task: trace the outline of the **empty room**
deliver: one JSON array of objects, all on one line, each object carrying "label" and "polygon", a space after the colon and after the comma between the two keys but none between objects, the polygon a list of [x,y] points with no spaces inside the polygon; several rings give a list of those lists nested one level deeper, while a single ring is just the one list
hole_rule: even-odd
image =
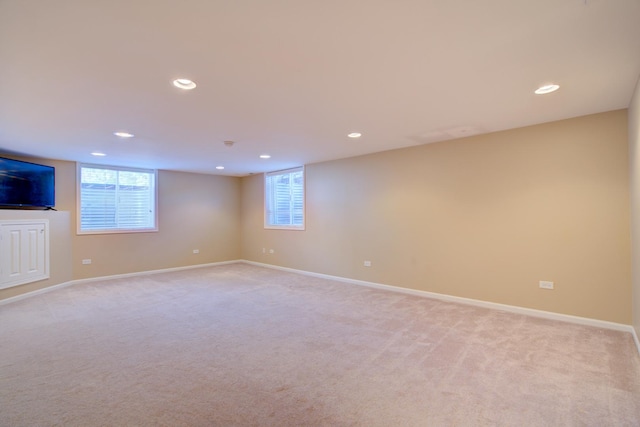
[{"label": "empty room", "polygon": [[640,3],[636,0],[340,1],[114,0],[0,0],[0,426],[640,426]]}]

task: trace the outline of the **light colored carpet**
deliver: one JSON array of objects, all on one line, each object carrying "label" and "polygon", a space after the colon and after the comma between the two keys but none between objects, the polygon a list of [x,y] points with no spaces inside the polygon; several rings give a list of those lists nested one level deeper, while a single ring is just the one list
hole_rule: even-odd
[{"label": "light colored carpet", "polygon": [[640,426],[640,361],[631,334],[547,320],[362,287],[243,264],[220,266],[77,285],[0,306],[0,426],[534,426]]}]

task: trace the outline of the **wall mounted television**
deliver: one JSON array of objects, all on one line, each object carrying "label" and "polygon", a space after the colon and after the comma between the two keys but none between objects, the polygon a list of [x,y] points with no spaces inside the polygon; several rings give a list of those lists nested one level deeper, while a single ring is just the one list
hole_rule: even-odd
[{"label": "wall mounted television", "polygon": [[55,205],[55,168],[50,166],[43,165],[22,161],[0,157],[0,207],[26,207],[53,208]]}]

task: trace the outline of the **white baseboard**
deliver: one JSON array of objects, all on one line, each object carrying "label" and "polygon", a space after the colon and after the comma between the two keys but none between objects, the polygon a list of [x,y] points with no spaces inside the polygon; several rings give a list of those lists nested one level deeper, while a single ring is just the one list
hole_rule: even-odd
[{"label": "white baseboard", "polygon": [[156,274],[184,270],[222,265],[242,262],[242,260],[231,260],[211,263],[177,267],[121,274],[74,280],[51,286],[0,300],[0,305],[6,304],[27,298],[42,294],[73,285],[115,279]]},{"label": "white baseboard", "polygon": [[631,332],[635,342],[637,348],[639,353],[640,353],[640,341],[637,333],[634,327],[630,328],[632,329]]},{"label": "white baseboard", "polygon": [[241,262],[254,265],[301,274],[314,277],[323,278],[378,289],[424,297],[442,300],[504,311],[541,318],[620,331],[631,333],[633,337],[640,355],[640,342],[634,328],[630,325],[570,315],[551,312],[478,300],[400,287],[324,274],[311,272],[246,260],[242,260]]}]

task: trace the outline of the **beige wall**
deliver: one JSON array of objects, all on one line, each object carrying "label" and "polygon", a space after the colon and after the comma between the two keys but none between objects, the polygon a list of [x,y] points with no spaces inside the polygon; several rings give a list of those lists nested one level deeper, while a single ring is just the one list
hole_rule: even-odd
[{"label": "beige wall", "polygon": [[[627,112],[622,110],[541,125],[347,159],[310,165],[306,167],[307,211],[306,231],[264,230],[263,221],[262,176],[245,177],[242,183],[242,258],[287,267],[428,291],[628,324],[631,320],[631,302]],[[540,280],[554,281],[556,289],[551,291],[537,288]],[[372,267],[363,267],[363,260],[371,260]]]},{"label": "beige wall", "polygon": [[[240,255],[239,240],[239,179],[234,177],[223,177],[210,175],[163,171],[159,171],[158,184],[158,213],[159,231],[154,233],[140,233],[74,236],[74,278],[83,278],[152,270],[239,259]],[[81,265],[82,258],[92,258],[92,265]],[[193,254],[193,249],[198,249],[200,254]]]},{"label": "beige wall", "polygon": [[[271,264],[380,283],[629,324],[632,317],[632,305],[627,126],[631,129],[632,169],[636,213],[638,204],[638,94],[631,111],[617,111],[496,133],[307,166],[307,231],[264,230],[262,175],[239,178],[159,171],[159,233],[76,235],[75,162],[42,160],[56,167],[58,214],[38,212],[27,215],[51,215],[57,224],[52,235],[52,277],[48,280],[0,291],[0,299],[70,280],[199,264],[243,258]],[[640,284],[635,274],[635,324],[638,329]],[[538,289],[538,280],[554,280],[557,289],[549,291]],[[633,220],[635,242],[640,241],[637,213]],[[1,217],[15,217],[17,211],[0,211]],[[92,265],[81,265],[82,258],[92,258]],[[363,267],[363,260],[372,260],[372,267]]]},{"label": "beige wall", "polygon": [[[158,209],[159,231],[152,233],[85,235],[76,235],[76,164],[72,162],[39,159],[35,161],[56,167],[56,209],[67,216],[64,222],[51,227],[56,237],[62,229],[68,238],[64,242],[59,238],[51,238],[51,254],[67,253],[66,257],[51,258],[60,272],[49,280],[7,289],[0,294],[0,299],[71,280],[201,264],[238,259],[240,255],[239,241],[240,215],[239,178],[165,171],[159,171],[158,184]],[[42,211],[0,210],[4,216],[11,215],[14,219],[24,215],[46,215]],[[92,258],[92,265],[82,265],[83,258]],[[193,249],[199,249],[199,254],[193,254]]]},{"label": "beige wall", "polygon": [[631,200],[632,208],[631,212],[632,242],[633,250],[632,254],[633,276],[633,290],[632,294],[633,302],[633,325],[637,334],[640,338],[640,78],[637,83],[629,111],[629,138],[630,152],[631,174]]}]

